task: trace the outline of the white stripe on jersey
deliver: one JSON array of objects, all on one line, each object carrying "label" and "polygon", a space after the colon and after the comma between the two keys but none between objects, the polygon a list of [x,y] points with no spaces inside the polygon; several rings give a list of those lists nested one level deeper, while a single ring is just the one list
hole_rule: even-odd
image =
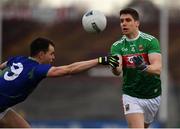
[{"label": "white stripe on jersey", "polygon": [[149,34],[141,32],[141,34],[145,36],[145,37],[149,37],[151,39],[155,38],[155,37]]},{"label": "white stripe on jersey", "polygon": [[151,35],[141,32],[140,35],[141,37],[150,41],[155,38],[156,37],[154,37]]},{"label": "white stripe on jersey", "polygon": [[[140,31],[139,32],[139,36],[143,38],[144,39],[146,39],[150,41],[155,38],[154,36],[144,33]],[[129,40],[131,39],[129,39],[124,35],[121,39],[113,43],[113,46],[115,46],[121,43],[126,39],[128,41]]]},{"label": "white stripe on jersey", "polygon": [[113,43],[113,46],[115,46],[121,43],[125,40],[126,37],[124,35],[121,39]]}]

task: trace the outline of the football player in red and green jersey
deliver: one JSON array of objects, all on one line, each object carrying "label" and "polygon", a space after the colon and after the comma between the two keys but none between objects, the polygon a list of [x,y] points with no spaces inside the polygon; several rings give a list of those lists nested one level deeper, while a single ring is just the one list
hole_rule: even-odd
[{"label": "football player in red and green jersey", "polygon": [[123,88],[122,86],[123,94],[123,101],[124,111],[129,128],[147,128],[153,120],[155,115],[157,112],[160,104],[161,88],[161,83],[160,76],[162,64],[161,59],[161,54],[160,50],[159,41],[155,37],[148,34],[144,33],[139,30],[139,15],[137,11],[131,8],[127,8],[120,11],[120,24],[123,35],[121,39],[115,42],[111,47],[111,55],[118,55],[120,59],[120,63],[119,67],[111,69],[115,75],[120,75],[121,71],[123,74]]}]

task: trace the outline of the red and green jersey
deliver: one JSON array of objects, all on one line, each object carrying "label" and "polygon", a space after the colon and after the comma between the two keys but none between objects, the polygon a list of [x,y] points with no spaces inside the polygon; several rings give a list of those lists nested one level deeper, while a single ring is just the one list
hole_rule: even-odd
[{"label": "red and green jersey", "polygon": [[148,99],[156,97],[160,95],[161,95],[161,82],[160,77],[159,75],[151,74],[147,72],[142,72],[136,69],[132,59],[133,56],[141,55],[146,63],[149,64],[148,54],[155,53],[160,53],[160,49],[159,42],[156,38],[148,34],[139,31],[139,35],[134,39],[129,39],[125,36],[124,36],[119,40],[114,43],[111,47],[111,54],[114,55],[120,55],[122,56],[123,74],[123,88],[122,86],[123,93],[134,97]]}]

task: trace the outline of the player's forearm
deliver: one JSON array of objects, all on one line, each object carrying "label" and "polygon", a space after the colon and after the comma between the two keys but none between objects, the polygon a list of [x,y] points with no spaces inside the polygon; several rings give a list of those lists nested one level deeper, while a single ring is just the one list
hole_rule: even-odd
[{"label": "player's forearm", "polygon": [[155,64],[157,65],[148,65],[146,71],[149,73],[156,74],[160,75],[161,73],[162,66],[159,64]]},{"label": "player's forearm", "polygon": [[96,66],[97,64],[98,66],[98,59],[94,59],[92,60],[84,61],[72,63],[73,64],[68,65],[68,69],[67,67],[68,71],[68,74],[73,74],[81,72],[89,69]]},{"label": "player's forearm", "polygon": [[69,75],[81,72],[89,69],[97,65],[98,65],[98,59],[94,59],[92,60],[77,62],[73,63],[69,65],[67,65],[56,67],[50,67],[52,68],[48,71],[47,76],[50,77],[57,77],[67,75]]}]

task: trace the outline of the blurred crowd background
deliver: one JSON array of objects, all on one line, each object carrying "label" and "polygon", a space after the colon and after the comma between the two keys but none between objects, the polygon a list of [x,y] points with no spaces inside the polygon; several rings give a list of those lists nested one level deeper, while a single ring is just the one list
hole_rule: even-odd
[{"label": "blurred crowd background", "polygon": [[[23,55],[28,56],[29,52],[29,45],[33,39],[39,37],[39,36],[46,37],[54,41],[56,46],[56,58],[55,65],[63,65],[78,61],[91,59],[100,56],[107,55],[109,52],[111,44],[121,37],[121,33],[119,25],[119,11],[123,8],[128,7],[132,7],[138,10],[141,16],[141,30],[155,36],[160,40],[160,26],[161,8],[166,0],[112,0],[111,8],[106,7],[105,3],[111,0],[100,0],[101,2],[96,1],[95,6],[90,5],[94,1],[92,0],[35,0],[0,0],[1,6],[0,10],[1,16],[0,22],[1,28],[1,41],[2,45],[1,49],[1,62],[6,61],[9,57],[17,55]],[[113,76],[109,68],[102,66],[74,76],[70,76],[53,79],[48,79],[44,80],[30,97],[24,102],[14,107],[18,111],[35,127],[126,127],[121,100],[121,92],[122,78]],[[162,120],[158,115],[154,123],[154,127],[180,127],[180,115],[179,111],[180,107],[180,70],[179,66],[180,62],[178,55],[180,54],[180,37],[179,33],[180,23],[180,1],[176,0],[172,0],[166,5],[168,12],[168,53],[167,57],[168,61],[168,78],[169,82],[167,87],[168,91],[166,96],[167,102],[167,117]],[[84,13],[91,9],[99,10],[105,13],[107,17],[107,28],[102,33],[96,34],[88,33],[84,31],[81,23],[81,19]],[[163,42],[161,42],[161,46],[164,46]]]}]

